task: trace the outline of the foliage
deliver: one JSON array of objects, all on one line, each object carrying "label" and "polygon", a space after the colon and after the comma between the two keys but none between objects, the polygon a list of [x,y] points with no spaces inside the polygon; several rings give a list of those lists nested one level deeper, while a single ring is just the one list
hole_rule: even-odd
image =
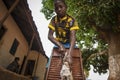
[{"label": "foliage", "polygon": [[[83,60],[83,65],[85,70],[89,71],[90,69],[90,65],[93,65],[94,69],[94,72],[98,72],[99,74],[104,73],[106,73],[108,68],[108,57],[107,53],[100,55],[99,53],[107,49],[108,47],[106,42],[99,39],[99,35],[96,29],[101,29],[108,30],[114,32],[119,32],[120,30],[120,28],[116,26],[118,25],[117,15],[120,14],[120,1],[118,0],[66,0],[66,2],[68,6],[68,14],[72,15],[76,20],[77,18],[78,23],[80,27],[80,31],[79,29],[76,35],[77,37],[77,42],[80,48],[81,48]],[[50,19],[55,13],[54,14],[53,4],[53,0],[43,0],[43,9],[41,10],[45,15],[47,19]]]},{"label": "foliage", "polygon": [[41,11],[42,12],[45,14],[46,19],[50,19],[54,14],[53,4],[53,0],[42,0],[43,7]]}]

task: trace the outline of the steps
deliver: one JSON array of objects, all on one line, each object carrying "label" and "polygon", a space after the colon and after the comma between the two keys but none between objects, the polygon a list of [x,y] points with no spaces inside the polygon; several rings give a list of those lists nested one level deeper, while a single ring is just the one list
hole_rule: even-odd
[{"label": "steps", "polygon": [[[54,48],[52,54],[51,60],[50,63],[46,76],[46,80],[60,80],[61,79],[60,76],[60,72],[62,65],[61,56],[58,52],[58,49],[56,48]],[[83,72],[82,63],[81,54],[79,48],[75,48],[72,54],[72,62],[73,60],[72,66],[72,70],[73,80],[85,80],[85,78]]]}]

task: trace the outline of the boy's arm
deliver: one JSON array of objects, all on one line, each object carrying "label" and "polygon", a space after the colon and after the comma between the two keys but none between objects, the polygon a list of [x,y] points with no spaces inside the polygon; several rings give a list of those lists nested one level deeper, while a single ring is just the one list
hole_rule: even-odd
[{"label": "boy's arm", "polygon": [[76,38],[75,33],[76,35],[76,31],[75,30],[71,30],[70,35],[70,47],[68,51],[68,56],[70,65],[72,62],[72,55],[71,55],[75,45]]},{"label": "boy's arm", "polygon": [[76,31],[74,30],[73,29],[70,33],[70,47],[69,51],[70,55],[73,49],[74,49],[76,38]]},{"label": "boy's arm", "polygon": [[53,37],[53,35],[54,31],[50,29],[49,30],[48,35],[48,39],[53,43],[59,47],[59,51],[61,52],[65,52],[65,49],[63,45]]},{"label": "boy's arm", "polygon": [[70,29],[70,43],[69,54],[71,54],[73,49],[74,49],[75,44],[76,40],[76,31],[79,29],[77,21],[73,20],[75,21],[71,21],[72,25],[72,27]]}]

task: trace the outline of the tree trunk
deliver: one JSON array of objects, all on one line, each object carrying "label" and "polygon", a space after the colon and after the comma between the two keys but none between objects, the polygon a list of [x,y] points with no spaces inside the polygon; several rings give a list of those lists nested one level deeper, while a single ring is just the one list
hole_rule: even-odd
[{"label": "tree trunk", "polygon": [[108,49],[109,57],[109,61],[108,59],[109,63],[109,76],[108,80],[120,80],[120,33],[110,33],[109,38],[109,42],[108,43],[109,47]]}]

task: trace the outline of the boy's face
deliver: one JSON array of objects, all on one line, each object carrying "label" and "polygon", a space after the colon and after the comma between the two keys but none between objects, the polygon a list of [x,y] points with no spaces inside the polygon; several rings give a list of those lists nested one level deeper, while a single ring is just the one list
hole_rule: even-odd
[{"label": "boy's face", "polygon": [[55,4],[55,11],[58,16],[62,18],[63,17],[66,15],[66,10],[67,10],[66,6],[63,2],[59,1],[55,2],[54,6]]}]

